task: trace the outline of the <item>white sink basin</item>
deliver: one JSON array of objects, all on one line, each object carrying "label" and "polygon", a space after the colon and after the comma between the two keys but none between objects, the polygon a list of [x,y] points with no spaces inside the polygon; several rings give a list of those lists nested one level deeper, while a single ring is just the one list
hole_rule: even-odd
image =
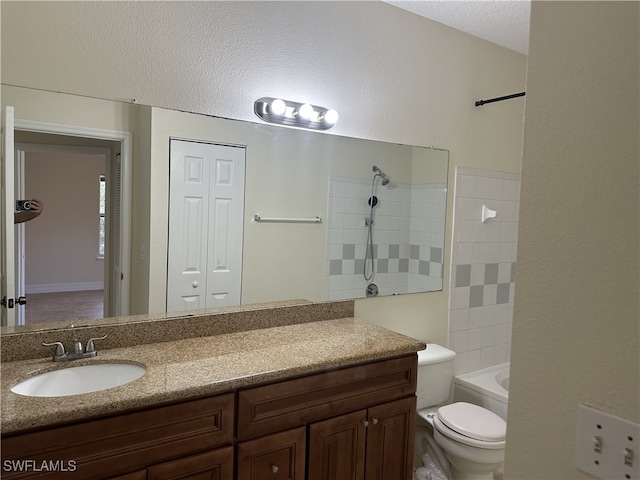
[{"label": "white sink basin", "polygon": [[106,363],[102,364],[85,365],[63,368],[34,376],[24,380],[11,388],[12,392],[25,396],[44,397],[55,397],[75,395],[104,390],[126,384],[142,376],[146,371],[145,367],[134,364],[125,364]]}]

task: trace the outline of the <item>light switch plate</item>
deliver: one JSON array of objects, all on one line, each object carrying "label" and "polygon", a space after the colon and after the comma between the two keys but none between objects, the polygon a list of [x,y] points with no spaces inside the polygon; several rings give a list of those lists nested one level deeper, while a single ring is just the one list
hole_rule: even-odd
[{"label": "light switch plate", "polygon": [[578,411],[576,451],[576,467],[581,470],[597,478],[605,480],[640,480],[640,424],[614,416],[608,413],[580,404]]}]

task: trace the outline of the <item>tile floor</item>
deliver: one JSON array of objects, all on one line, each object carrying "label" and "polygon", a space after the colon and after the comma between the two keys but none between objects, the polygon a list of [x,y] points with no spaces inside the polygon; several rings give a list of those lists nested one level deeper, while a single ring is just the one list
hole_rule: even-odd
[{"label": "tile floor", "polygon": [[103,290],[93,290],[89,291],[59,292],[54,293],[28,294],[27,299],[25,321],[27,325],[44,322],[66,320],[91,319],[103,317],[103,298],[104,294]]}]

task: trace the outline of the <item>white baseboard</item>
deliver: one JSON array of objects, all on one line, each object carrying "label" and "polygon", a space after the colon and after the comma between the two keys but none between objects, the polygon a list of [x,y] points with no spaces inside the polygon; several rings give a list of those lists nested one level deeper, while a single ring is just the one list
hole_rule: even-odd
[{"label": "white baseboard", "polygon": [[103,290],[104,288],[104,282],[84,282],[80,283],[73,283],[51,284],[27,285],[25,286],[26,294],[48,293],[52,293],[76,291]]}]

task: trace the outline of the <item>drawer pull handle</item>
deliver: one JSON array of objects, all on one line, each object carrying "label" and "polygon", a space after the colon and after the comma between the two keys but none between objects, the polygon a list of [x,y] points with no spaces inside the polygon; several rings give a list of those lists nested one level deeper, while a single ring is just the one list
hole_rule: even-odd
[{"label": "drawer pull handle", "polygon": [[278,466],[274,464],[271,465],[271,470],[274,474],[278,472],[279,470]]}]

